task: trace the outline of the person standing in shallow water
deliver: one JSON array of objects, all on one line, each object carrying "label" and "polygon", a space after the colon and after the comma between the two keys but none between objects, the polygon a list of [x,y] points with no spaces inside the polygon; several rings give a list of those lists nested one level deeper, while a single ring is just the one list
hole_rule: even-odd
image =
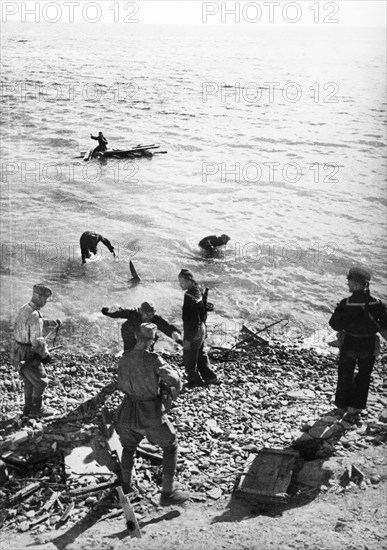
[{"label": "person standing in shallow water", "polygon": [[[369,292],[369,283],[371,279],[371,273],[366,269],[358,267],[350,268],[347,278],[349,291],[352,293],[350,297],[343,299],[337,306],[328,324],[335,330],[339,331],[340,349],[338,371],[338,379],[335,397],[335,404],[342,413],[347,412],[345,418],[355,421],[362,410],[366,408],[368,393],[372,371],[378,351],[379,339],[376,332],[387,328],[387,308],[382,302],[372,297]],[[354,375],[356,366],[358,369]]]},{"label": "person standing in shallow water", "polygon": [[192,273],[186,269],[182,269],[178,276],[179,286],[185,291],[183,309],[182,313],[184,334],[183,339],[183,360],[187,376],[187,381],[186,388],[190,389],[196,386],[200,386],[212,384],[219,384],[216,374],[211,368],[208,356],[204,349],[205,340],[207,333],[206,325],[207,313],[207,308],[202,290],[196,282]]},{"label": "person standing in shallow water", "polygon": [[198,244],[201,249],[211,255],[215,252],[217,248],[225,245],[229,242],[230,238],[227,234],[223,234],[219,237],[212,235],[208,236],[202,239]]},{"label": "person standing in shallow water", "polygon": [[90,231],[86,231],[81,235],[80,240],[81,255],[82,259],[82,264],[86,264],[86,259],[89,259],[91,253],[95,255],[97,254],[97,246],[99,242],[105,245],[112,254],[115,259],[116,256],[114,247],[108,239],[97,233]]}]

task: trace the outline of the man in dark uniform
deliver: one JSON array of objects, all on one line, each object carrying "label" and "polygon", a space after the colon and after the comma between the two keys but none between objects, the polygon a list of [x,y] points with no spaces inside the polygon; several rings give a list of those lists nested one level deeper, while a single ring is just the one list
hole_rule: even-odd
[{"label": "man in dark uniform", "polygon": [[126,395],[117,412],[117,429],[123,448],[121,463],[122,481],[122,488],[124,493],[128,493],[133,489],[132,482],[135,450],[145,435],[153,445],[159,445],[163,450],[161,505],[180,504],[188,500],[189,494],[178,489],[174,482],[174,476],[177,463],[178,447],[175,429],[167,416],[160,389],[161,384],[164,390],[169,392],[172,399],[176,398],[181,388],[181,383],[177,372],[155,353],[150,352],[149,349],[156,336],[157,327],[150,323],[144,323],[136,327],[135,334],[136,343],[134,349],[125,351],[119,362],[118,369],[118,387]]},{"label": "man in dark uniform", "polygon": [[219,237],[215,235],[211,235],[204,238],[199,242],[199,247],[206,251],[206,252],[211,253],[215,252],[216,247],[219,247],[225,245],[229,242],[230,238],[227,234],[223,234]]},{"label": "man in dark uniform", "polygon": [[111,308],[103,307],[101,311],[103,315],[113,318],[119,318],[126,319],[126,322],[122,324],[121,333],[124,344],[124,351],[129,351],[133,349],[136,343],[135,335],[135,331],[142,323],[149,322],[155,324],[158,329],[178,343],[182,343],[180,330],[173,325],[167,322],[164,318],[159,315],[156,315],[156,310],[154,304],[149,302],[143,302],[139,308],[135,308],[127,309],[116,306]]},{"label": "man in dark uniform", "polygon": [[97,137],[90,134],[91,139],[96,140],[98,141],[98,145],[93,151],[92,156],[96,156],[99,152],[103,152],[107,150],[107,146],[108,142],[106,138],[104,136],[102,132],[99,132]]},{"label": "man in dark uniform", "polygon": [[[377,352],[376,347],[379,342],[377,332],[387,328],[387,310],[385,305],[371,296],[369,292],[369,282],[371,278],[371,274],[368,270],[361,267],[354,267],[349,270],[347,278],[351,296],[341,301],[337,306],[329,322],[330,326],[335,330],[339,331],[340,349],[337,386],[335,399],[335,403],[338,409],[347,409],[347,419],[354,420],[366,406],[372,370],[375,362]],[[357,365],[358,371],[354,374]]]},{"label": "man in dark uniform", "polygon": [[108,239],[104,238],[102,235],[89,231],[85,231],[81,236],[80,240],[80,244],[82,259],[82,264],[86,263],[86,259],[90,258],[90,253],[95,255],[97,252],[97,246],[99,242],[105,245],[115,258],[116,256],[113,246]]},{"label": "man in dark uniform", "polygon": [[211,368],[208,356],[204,349],[204,345],[207,334],[206,323],[208,310],[206,306],[203,292],[195,280],[192,273],[186,269],[182,269],[178,276],[178,280],[181,288],[185,291],[183,309],[182,313],[184,334],[183,343],[183,359],[188,381],[185,388],[190,389],[196,386],[200,386],[219,383],[216,374]]}]

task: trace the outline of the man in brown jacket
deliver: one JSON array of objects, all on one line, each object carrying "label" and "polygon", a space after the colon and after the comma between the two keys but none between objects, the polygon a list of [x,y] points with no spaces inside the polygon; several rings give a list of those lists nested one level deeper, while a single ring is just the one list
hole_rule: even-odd
[{"label": "man in brown jacket", "polygon": [[125,494],[132,490],[132,476],[135,450],[145,435],[153,445],[159,445],[163,450],[163,463],[161,505],[180,504],[189,499],[188,493],[181,491],[174,483],[174,476],[177,462],[178,448],[176,434],[173,426],[166,414],[165,404],[160,395],[168,390],[172,399],[176,397],[181,389],[181,383],[177,372],[160,358],[158,354],[148,351],[156,336],[157,326],[151,323],[143,323],[135,330],[136,344],[133,350],[124,352],[119,362],[118,371],[118,387],[126,395],[117,413],[117,429],[123,448],[121,463],[122,477],[122,487]]}]

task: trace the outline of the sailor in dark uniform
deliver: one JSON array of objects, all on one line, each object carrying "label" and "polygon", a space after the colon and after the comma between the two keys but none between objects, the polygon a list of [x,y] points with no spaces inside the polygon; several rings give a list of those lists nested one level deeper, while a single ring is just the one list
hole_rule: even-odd
[{"label": "sailor in dark uniform", "polygon": [[98,141],[98,145],[93,151],[93,156],[96,156],[98,153],[106,151],[108,142],[106,138],[104,136],[102,132],[99,132],[97,137],[90,134],[91,139],[96,140]]},{"label": "sailor in dark uniform", "polygon": [[227,234],[223,234],[219,237],[213,234],[202,239],[198,244],[200,248],[204,250],[208,253],[214,253],[216,248],[225,245],[229,242],[230,238]]},{"label": "sailor in dark uniform", "polygon": [[87,231],[82,234],[80,240],[80,244],[82,259],[82,264],[86,263],[86,259],[90,258],[90,253],[95,255],[97,252],[97,246],[99,242],[105,245],[115,258],[116,256],[113,246],[108,239],[105,238],[101,235],[91,231]]},{"label": "sailor in dark uniform", "polygon": [[[372,274],[366,269],[359,267],[354,267],[349,270],[347,278],[349,291],[352,292],[351,296],[342,300],[337,306],[329,322],[330,326],[335,330],[339,331],[340,349],[337,386],[335,398],[335,404],[340,409],[347,409],[347,416],[355,420],[357,415],[366,407],[371,375],[380,343],[376,332],[383,332],[387,327],[387,308],[383,303],[370,295],[369,290],[369,283]],[[354,376],[356,365],[358,369]]]},{"label": "sailor in dark uniform", "polygon": [[183,343],[183,361],[188,380],[186,385],[186,389],[191,389],[197,386],[214,384],[218,386],[219,382],[215,373],[211,368],[209,358],[204,347],[207,334],[206,322],[207,318],[208,306],[206,296],[195,280],[193,275],[188,269],[182,269],[178,276],[179,286],[185,291],[182,315],[184,332]]}]

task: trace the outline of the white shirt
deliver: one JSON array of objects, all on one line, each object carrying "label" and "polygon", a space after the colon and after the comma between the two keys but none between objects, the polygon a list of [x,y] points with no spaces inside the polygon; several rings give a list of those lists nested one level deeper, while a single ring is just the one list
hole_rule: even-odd
[{"label": "white shirt", "polygon": [[23,344],[30,344],[34,347],[38,347],[37,339],[43,337],[43,329],[44,321],[39,309],[33,302],[29,302],[21,307],[16,318],[14,328],[14,337],[17,342]]}]

